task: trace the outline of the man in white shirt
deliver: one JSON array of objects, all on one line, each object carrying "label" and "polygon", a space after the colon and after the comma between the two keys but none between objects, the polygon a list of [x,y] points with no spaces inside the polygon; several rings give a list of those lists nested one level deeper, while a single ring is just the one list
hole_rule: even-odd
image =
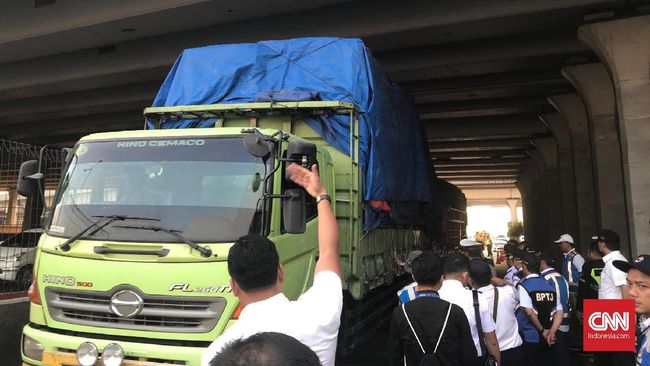
[{"label": "man in white shirt", "polygon": [[470,276],[472,285],[479,293],[479,301],[486,304],[496,324],[496,335],[500,349],[501,359],[500,366],[521,366],[524,362],[524,357],[521,337],[518,331],[518,325],[515,313],[515,309],[518,305],[517,290],[511,286],[494,287],[491,283],[491,269],[487,263],[480,261],[470,261]]},{"label": "man in white shirt", "polygon": [[[603,229],[598,235],[591,238],[598,241],[598,248],[604,255],[602,259],[605,265],[601,273],[601,280],[598,292],[598,299],[620,299],[629,297],[627,284],[626,273],[614,266],[615,261],[627,262],[627,260],[620,252],[620,239],[617,233],[608,229]],[[614,365],[623,365],[632,364],[634,358],[634,354],[630,352],[608,352],[600,356],[604,358],[604,363]]]},{"label": "man in white shirt", "polygon": [[466,288],[469,282],[469,269],[470,261],[466,256],[458,253],[451,253],[446,258],[443,266],[444,270],[444,280],[440,289],[438,292],[441,299],[448,301],[461,307],[467,317],[472,335],[477,351],[477,355],[482,358],[484,356],[480,345],[479,336],[484,337],[487,352],[500,360],[500,353],[499,346],[495,332],[496,326],[486,303],[479,300],[479,313],[483,334],[479,335],[472,291]]},{"label": "man in white shirt", "polygon": [[617,233],[611,230],[605,229],[598,235],[593,237],[592,240],[597,240],[599,249],[604,255],[602,259],[605,265],[601,273],[601,281],[598,294],[598,299],[621,299],[626,297],[626,274],[613,266],[613,260],[628,261],[620,252],[620,239]]},{"label": "man in white shirt", "polygon": [[335,362],[335,354],[343,300],[340,273],[338,238],[338,228],[330,203],[330,199],[320,181],[315,165],[309,170],[295,164],[286,167],[291,180],[303,187],[312,196],[316,198],[318,210],[319,259],[316,265],[313,286],[296,301],[289,301],[282,292],[284,273],[274,243],[267,238],[256,235],[248,235],[237,240],[230,250],[228,258],[228,269],[231,279],[233,294],[238,297],[243,308],[237,322],[227,330],[210,345],[203,355],[201,366],[208,366],[213,357],[226,345],[234,340],[246,338],[261,332],[276,332],[286,334],[293,337],[307,346],[317,354],[323,366],[333,366]]}]

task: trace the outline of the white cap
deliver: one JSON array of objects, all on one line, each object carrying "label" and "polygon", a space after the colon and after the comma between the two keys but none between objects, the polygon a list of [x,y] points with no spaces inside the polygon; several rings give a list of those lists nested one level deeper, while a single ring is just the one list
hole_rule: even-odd
[{"label": "white cap", "polygon": [[574,241],[571,235],[567,234],[562,234],[559,239],[555,241],[555,243],[559,243],[566,242],[573,244],[574,244]]},{"label": "white cap", "polygon": [[483,244],[470,239],[462,239],[460,242],[460,246],[463,247],[479,246]]}]

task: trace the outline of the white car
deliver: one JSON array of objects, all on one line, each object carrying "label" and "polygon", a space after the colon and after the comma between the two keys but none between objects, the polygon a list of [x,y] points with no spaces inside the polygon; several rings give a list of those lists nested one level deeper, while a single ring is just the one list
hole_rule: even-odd
[{"label": "white car", "polygon": [[30,229],[14,235],[0,243],[0,280],[11,281],[15,281],[17,290],[26,290],[31,283],[32,271],[35,258],[37,245],[44,229]]}]

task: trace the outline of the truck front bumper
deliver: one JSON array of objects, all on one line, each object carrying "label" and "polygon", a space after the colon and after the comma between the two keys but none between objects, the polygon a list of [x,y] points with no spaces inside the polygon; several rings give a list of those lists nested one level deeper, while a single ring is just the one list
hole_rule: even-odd
[{"label": "truck front bumper", "polygon": [[[21,344],[21,353],[24,366],[38,366],[45,365],[49,366],[78,365],[75,352],[82,342],[93,342],[100,351],[100,357],[96,365],[101,365],[101,353],[105,346],[111,343],[117,343],[123,348],[125,356],[122,366],[153,366],[174,365],[199,366],[204,347],[190,347],[163,345],[154,343],[144,343],[116,340],[114,336],[104,340],[99,333],[94,337],[80,337],[61,334],[35,328],[28,324],[23,329],[23,340]],[[25,336],[29,337],[43,345],[43,356],[41,360],[32,359],[26,356],[22,346]]]}]

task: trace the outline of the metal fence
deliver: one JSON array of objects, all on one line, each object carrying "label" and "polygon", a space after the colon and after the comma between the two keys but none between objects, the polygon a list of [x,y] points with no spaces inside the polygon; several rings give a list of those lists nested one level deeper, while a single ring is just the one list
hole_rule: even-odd
[{"label": "metal fence", "polygon": [[[0,139],[0,295],[4,296],[26,291],[30,285],[37,244],[42,232],[40,225],[40,219],[45,207],[50,207],[53,200],[56,187],[60,179],[64,155],[63,151],[59,149],[35,146]],[[41,172],[45,174],[43,195],[37,195],[33,197],[24,197],[17,193],[17,186],[20,166],[24,162],[30,160],[37,160],[42,156]]]}]

